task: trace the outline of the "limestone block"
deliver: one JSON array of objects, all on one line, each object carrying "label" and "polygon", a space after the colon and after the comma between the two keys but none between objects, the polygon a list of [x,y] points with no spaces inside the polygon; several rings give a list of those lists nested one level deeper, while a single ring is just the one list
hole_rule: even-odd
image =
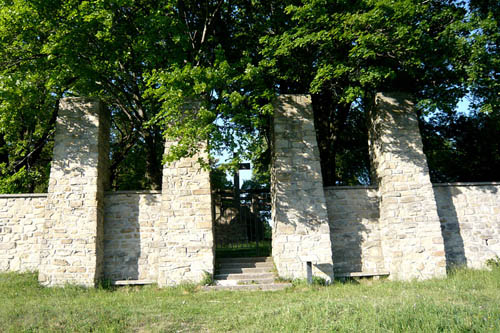
[{"label": "limestone block", "polygon": [[[370,141],[370,152],[379,187],[380,203],[380,219],[381,241],[385,265],[392,279],[422,279],[445,276],[446,272],[444,266],[445,256],[435,254],[445,253],[436,203],[433,194],[426,159],[424,154],[414,107],[409,96],[399,93],[377,93],[375,100],[375,110],[371,116]],[[401,175],[407,175],[403,184]]]},{"label": "limestone block", "polygon": [[[458,266],[466,266],[472,268],[484,268],[487,260],[500,256],[500,222],[497,217],[500,205],[500,185],[491,183],[458,183],[454,184],[435,184],[434,191],[442,227],[446,257],[446,264],[449,269]],[[472,210],[476,213],[471,215]]]},{"label": "limestone block", "polygon": [[376,188],[360,186],[334,186],[325,188],[325,193],[330,225],[332,232],[332,246],[334,269],[336,273],[365,272],[380,272],[385,271],[385,267],[379,227],[379,200]]},{"label": "limestone block", "polygon": [[0,195],[0,271],[12,271],[21,272],[38,270],[40,259],[40,246],[42,243],[42,235],[41,231],[45,220],[39,218],[40,214],[40,209],[43,208],[46,200],[46,195],[42,194],[18,194],[16,195]]},{"label": "limestone block", "polygon": [[306,278],[306,262],[302,258],[314,256],[317,260],[313,263],[313,274],[330,282],[333,278],[332,245],[319,159],[319,152],[316,141],[310,97],[303,95],[282,95],[276,103],[275,108],[272,150],[271,189],[272,207],[273,239],[272,250],[273,258],[280,276],[290,278]]},{"label": "limestone block", "polygon": [[[40,282],[47,286],[61,285],[69,283],[93,287],[101,276],[103,255],[102,233],[103,223],[103,193],[108,184],[109,174],[109,114],[99,101],[85,98],[65,98],[60,101],[60,109],[57,122],[53,158],[47,201],[46,227],[44,231],[45,241],[43,249],[47,255],[42,258],[40,269]],[[74,241],[70,245],[75,255],[66,256],[59,251],[68,245],[61,243],[62,239]],[[86,272],[80,272],[80,268],[72,269],[76,267],[83,267]]]},{"label": "limestone block", "polygon": [[[214,250],[210,179],[208,170],[203,169],[198,163],[198,158],[206,158],[206,145],[201,144],[200,153],[194,156],[164,165],[161,201],[161,213],[157,233],[159,242],[163,245],[158,248],[158,282],[159,286],[175,285],[184,282],[199,282],[203,279],[205,274],[214,274]],[[166,141],[165,152],[174,144]]]},{"label": "limestone block", "polygon": [[148,191],[135,192],[129,191],[121,191],[119,192],[110,192],[105,195],[104,240],[104,277],[112,281],[123,280],[147,280],[156,281],[158,277],[158,268],[157,263],[159,243],[157,239],[158,217],[161,212],[161,196],[160,192]]}]

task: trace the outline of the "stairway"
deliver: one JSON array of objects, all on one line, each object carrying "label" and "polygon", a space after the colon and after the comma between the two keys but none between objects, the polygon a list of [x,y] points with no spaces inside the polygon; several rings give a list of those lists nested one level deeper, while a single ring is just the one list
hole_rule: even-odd
[{"label": "stairway", "polygon": [[291,286],[291,283],[279,283],[275,282],[276,278],[274,271],[274,265],[271,257],[253,257],[249,258],[223,258],[217,259],[216,264],[215,285],[207,287],[208,290],[280,290]]}]

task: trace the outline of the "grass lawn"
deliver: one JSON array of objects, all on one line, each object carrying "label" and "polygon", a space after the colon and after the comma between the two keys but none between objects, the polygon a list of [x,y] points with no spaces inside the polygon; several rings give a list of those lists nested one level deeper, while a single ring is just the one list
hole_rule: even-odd
[{"label": "grass lawn", "polygon": [[366,283],[339,283],[326,287],[297,284],[292,288],[277,292],[205,292],[194,286],[187,285],[175,288],[159,289],[155,287],[127,287],[115,289],[85,289],[76,287],[56,288],[43,288],[38,285],[35,274],[0,273],[0,331],[10,332],[29,331],[101,331],[120,332],[124,331],[145,332],[156,331],[189,332],[219,332],[224,331],[247,332],[305,332],[342,331],[391,332],[395,331],[500,332],[500,267],[490,271],[460,270],[446,279],[404,283],[400,282],[378,281]]}]

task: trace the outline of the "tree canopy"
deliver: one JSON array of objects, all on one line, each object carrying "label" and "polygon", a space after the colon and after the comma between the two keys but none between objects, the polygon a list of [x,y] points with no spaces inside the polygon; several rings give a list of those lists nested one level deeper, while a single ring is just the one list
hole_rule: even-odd
[{"label": "tree canopy", "polygon": [[187,0],[4,0],[0,5],[0,192],[42,191],[47,183],[53,133],[59,99],[66,96],[92,96],[102,98],[112,113],[112,182],[115,189],[158,188],[161,184],[163,141],[167,138],[178,143],[166,156],[167,161],[194,154],[199,148],[199,141],[207,141],[211,155],[228,153],[235,157],[233,166],[243,158],[252,160],[259,175],[265,177],[269,159],[271,103],[276,95],[282,93],[312,93],[325,185],[369,183],[365,122],[375,92],[382,90],[402,90],[414,94],[421,116],[439,112],[452,116],[460,99],[468,95],[474,108],[485,118],[498,113],[500,93],[498,44],[500,35],[498,1],[336,0],[271,1],[239,0],[210,0],[202,2]]}]

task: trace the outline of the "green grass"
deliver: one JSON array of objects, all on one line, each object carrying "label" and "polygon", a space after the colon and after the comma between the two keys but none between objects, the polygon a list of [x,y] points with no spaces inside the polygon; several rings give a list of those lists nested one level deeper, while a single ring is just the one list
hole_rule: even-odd
[{"label": "green grass", "polygon": [[334,331],[357,332],[441,331],[446,332],[500,332],[500,268],[490,271],[460,270],[446,279],[420,282],[404,282],[375,281],[368,283],[339,283],[326,287],[297,284],[292,288],[277,292],[206,292],[188,285],[175,288],[159,289],[155,287],[107,289],[84,289],[75,287],[57,288],[43,288],[38,285],[35,274],[0,274],[0,331],[10,332],[29,331],[62,331],[66,332],[87,331],[121,332],[125,331],[142,332],[158,331],[177,332],[315,332]]}]

